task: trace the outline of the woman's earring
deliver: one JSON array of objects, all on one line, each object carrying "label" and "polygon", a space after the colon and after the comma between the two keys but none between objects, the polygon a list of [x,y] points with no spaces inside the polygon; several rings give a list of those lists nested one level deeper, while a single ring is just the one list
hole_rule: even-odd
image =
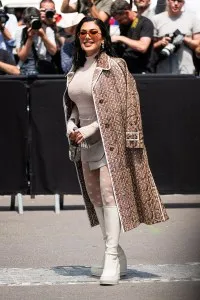
[{"label": "woman's earring", "polygon": [[102,42],[101,44],[101,48],[103,51],[105,47],[104,46],[104,42]]}]

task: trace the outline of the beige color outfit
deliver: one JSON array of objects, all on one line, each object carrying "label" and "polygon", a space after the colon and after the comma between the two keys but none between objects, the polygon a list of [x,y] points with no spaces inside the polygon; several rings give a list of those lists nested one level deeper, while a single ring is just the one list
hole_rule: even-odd
[{"label": "beige color outfit", "polygon": [[[81,150],[81,158],[85,182],[87,191],[90,196],[91,202],[96,206],[111,205],[115,205],[115,202],[110,178],[105,157],[104,149],[102,142],[92,95],[92,80],[96,66],[96,55],[85,58],[87,59],[84,66],[78,70],[70,83],[68,91],[70,98],[76,105],[73,110],[70,119],[71,120],[73,119],[80,122],[80,128],[78,130],[84,135],[84,134],[88,136],[87,141],[88,148],[82,147]],[[68,134],[70,125],[71,129],[71,122],[68,128]],[[74,123],[73,128],[77,125]]]},{"label": "beige color outfit", "polygon": [[74,77],[69,86],[68,92],[71,99],[76,105],[72,113],[73,117],[75,110],[78,111],[78,118],[80,123],[80,127],[79,131],[81,132],[83,136],[87,135],[88,138],[86,140],[87,144],[81,148],[81,160],[89,163],[90,170],[93,170],[105,165],[106,163],[105,155],[102,142],[96,114],[92,94],[92,80],[95,68],[96,68],[96,62],[95,55],[88,57],[87,58],[85,65],[77,71]]},{"label": "beige color outfit", "polygon": [[[148,160],[143,138],[142,123],[141,119],[139,97],[137,91],[136,84],[132,76],[129,72],[126,64],[123,59],[110,57],[103,52],[97,59],[97,64],[92,79],[92,95],[98,123],[106,157],[110,177],[115,200],[120,218],[121,224],[124,231],[130,230],[136,227],[141,223],[150,224],[166,221],[168,216],[162,203],[148,164]],[[83,173],[82,163],[80,161],[75,164],[83,196],[91,225],[94,226],[99,223],[93,204],[87,191]],[[74,104],[70,98],[66,89],[64,96],[64,108],[66,125],[70,117]],[[75,74],[73,71],[68,73],[67,78],[67,89]]]}]

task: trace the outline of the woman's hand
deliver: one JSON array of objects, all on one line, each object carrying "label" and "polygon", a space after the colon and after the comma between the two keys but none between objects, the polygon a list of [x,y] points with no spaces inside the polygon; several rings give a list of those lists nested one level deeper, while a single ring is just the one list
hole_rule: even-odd
[{"label": "woman's hand", "polygon": [[28,28],[27,33],[28,34],[28,38],[33,39],[34,35],[36,35],[36,30],[31,29],[33,28]]},{"label": "woman's hand", "polygon": [[71,132],[69,135],[69,139],[73,141],[75,141],[76,137],[76,132]]},{"label": "woman's hand", "polygon": [[84,139],[83,135],[78,131],[73,131],[75,132],[71,132],[69,135],[69,139],[73,141],[78,144],[80,144]]},{"label": "woman's hand", "polygon": [[78,131],[76,131],[76,136],[75,141],[78,145],[79,144],[84,141],[84,138],[82,134]]},{"label": "woman's hand", "polygon": [[43,39],[46,35],[44,30],[42,29],[44,28],[41,28],[37,30],[37,32],[38,36],[39,36]]}]

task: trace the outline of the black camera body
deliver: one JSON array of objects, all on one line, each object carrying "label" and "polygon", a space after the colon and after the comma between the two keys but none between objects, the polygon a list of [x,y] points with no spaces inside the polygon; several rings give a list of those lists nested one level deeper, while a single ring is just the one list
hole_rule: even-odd
[{"label": "black camera body", "polygon": [[31,28],[31,29],[35,30],[39,30],[42,26],[42,25],[41,21],[39,17],[31,17],[31,19],[29,23]]},{"label": "black camera body", "polygon": [[168,57],[176,51],[177,51],[180,46],[183,42],[184,37],[184,33],[183,35],[178,29],[171,35],[168,34],[164,36],[166,37],[170,37],[171,38],[171,42],[170,42],[161,50],[160,55],[164,57]]},{"label": "black camera body", "polygon": [[4,24],[8,21],[9,17],[5,11],[1,6],[0,8],[0,23],[3,24]]},{"label": "black camera body", "polygon": [[47,10],[46,9],[45,15],[47,19],[53,19],[53,18],[55,14],[55,10],[49,10],[51,9]]}]

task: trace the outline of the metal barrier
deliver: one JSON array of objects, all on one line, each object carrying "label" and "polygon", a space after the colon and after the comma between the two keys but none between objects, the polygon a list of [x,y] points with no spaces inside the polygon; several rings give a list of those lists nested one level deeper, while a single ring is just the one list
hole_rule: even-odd
[{"label": "metal barrier", "polygon": [[[21,214],[23,212],[22,199],[22,194],[35,195],[44,194],[55,195],[55,211],[59,212],[60,201],[62,203],[64,194],[79,194],[80,191],[74,167],[68,158],[68,144],[65,135],[65,128],[62,98],[66,82],[63,76],[51,76],[41,75],[35,78],[20,76],[16,77],[10,76],[0,76],[1,99],[0,122],[0,195],[17,195]],[[200,78],[192,76],[140,75],[135,75],[140,97],[144,134],[150,165],[159,190],[161,194],[172,194],[176,193],[187,194],[196,194],[200,192],[199,175],[200,162],[199,158],[200,140],[200,120],[199,116],[200,104],[198,97],[199,91]],[[14,202],[14,196],[12,196],[12,207]]]}]

